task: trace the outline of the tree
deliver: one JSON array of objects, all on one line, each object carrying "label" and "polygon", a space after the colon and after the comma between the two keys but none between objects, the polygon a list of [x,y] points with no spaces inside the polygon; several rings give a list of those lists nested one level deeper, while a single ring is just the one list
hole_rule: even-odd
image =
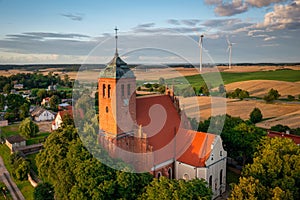
[{"label": "tree", "polygon": [[165,83],[165,79],[162,77],[159,78],[159,83],[160,85],[164,85]]},{"label": "tree", "polygon": [[70,79],[67,73],[66,75],[65,73],[64,78],[64,84],[65,86],[69,86],[70,84]]},{"label": "tree", "polygon": [[13,173],[12,171],[13,176],[19,180],[26,180],[27,178],[27,174],[29,173],[30,167],[30,163],[22,157],[17,153],[15,153],[11,155],[10,160],[10,164],[12,165]]},{"label": "tree", "polygon": [[5,97],[3,94],[0,94],[0,111],[3,111],[6,104]]},{"label": "tree", "polygon": [[3,92],[7,94],[9,94],[12,88],[10,84],[8,82],[3,88]]},{"label": "tree", "polygon": [[250,162],[256,150],[258,143],[259,145],[260,140],[265,134],[262,130],[258,128],[253,125],[248,125],[245,123],[241,123],[237,125],[232,129],[230,131],[222,132],[221,136],[226,147],[225,149],[229,151],[228,152],[229,156],[234,158],[239,157],[243,158],[242,159],[242,163],[243,167],[247,162]]},{"label": "tree", "polygon": [[299,199],[300,191],[300,148],[290,139],[278,137],[272,138],[265,138],[261,141],[257,151],[253,160],[253,164],[249,164],[243,169],[239,184],[234,186],[230,199]]},{"label": "tree", "polygon": [[26,138],[29,138],[34,136],[39,132],[39,128],[37,124],[32,121],[31,118],[27,117],[29,118],[24,119],[20,124],[19,129],[20,134]]},{"label": "tree", "polygon": [[272,88],[271,88],[266,96],[264,96],[264,100],[268,103],[278,99],[281,95],[280,95],[278,91]]},{"label": "tree", "polygon": [[21,159],[23,160],[19,163],[18,164],[17,168],[16,168],[14,173],[16,178],[19,180],[27,180],[28,174],[30,170],[30,163],[24,159]]},{"label": "tree", "polygon": [[60,101],[60,98],[56,95],[54,95],[50,98],[49,103],[50,109],[54,110],[52,111],[57,111],[58,109],[58,105]]},{"label": "tree", "polygon": [[27,102],[21,95],[15,94],[9,94],[8,96],[7,94],[6,101],[8,109],[6,114],[6,118],[10,121],[13,121],[19,119],[20,112],[20,108],[24,103],[28,103]]},{"label": "tree", "polygon": [[220,84],[218,90],[220,91],[218,92],[222,94],[227,92],[226,91],[224,84]]},{"label": "tree", "polygon": [[199,93],[201,94],[201,93],[205,95],[205,96],[209,96],[210,92],[210,91],[209,87],[205,84],[204,85],[200,87]]},{"label": "tree", "polygon": [[38,98],[39,102],[40,101],[44,98],[46,97],[47,93],[48,92],[44,89],[39,89],[41,90],[38,90],[37,94],[36,94]]},{"label": "tree", "polygon": [[295,99],[296,98],[292,95],[288,95],[288,100],[290,101],[294,101]]},{"label": "tree", "polygon": [[28,118],[29,113],[29,109],[30,107],[28,103],[24,103],[24,104],[20,106],[19,114],[19,118],[22,120],[26,118],[27,116]]},{"label": "tree", "polygon": [[35,187],[33,195],[34,195],[34,200],[54,200],[54,189],[52,185],[50,183],[46,182],[45,183],[41,183],[36,186],[38,187]]},{"label": "tree", "polygon": [[141,195],[139,199],[153,200],[160,199],[164,200],[171,199],[204,199],[208,200],[212,198],[212,193],[211,188],[207,187],[207,183],[202,179],[195,179],[188,181],[182,180],[170,179],[163,177],[159,178],[161,179],[154,179],[146,188],[146,192],[145,192]]},{"label": "tree", "polygon": [[263,116],[260,110],[260,109],[255,107],[251,113],[250,114],[250,121],[255,124],[256,123],[260,122],[261,120],[262,122]]},{"label": "tree", "polygon": [[239,94],[238,96],[240,100],[243,100],[245,98],[249,98],[249,92],[245,90],[242,90]]},{"label": "tree", "polygon": [[270,129],[273,131],[281,132],[285,132],[289,130],[291,130],[291,128],[285,125],[279,124],[276,125],[271,127]]}]

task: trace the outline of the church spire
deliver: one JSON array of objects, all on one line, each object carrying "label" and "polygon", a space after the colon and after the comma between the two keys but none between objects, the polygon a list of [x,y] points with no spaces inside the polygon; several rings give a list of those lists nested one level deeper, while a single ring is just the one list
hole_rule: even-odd
[{"label": "church spire", "polygon": [[115,30],[115,35],[116,45],[115,56],[118,57],[118,50],[117,46],[118,38],[117,32],[119,29],[118,30],[117,25],[114,30]]}]

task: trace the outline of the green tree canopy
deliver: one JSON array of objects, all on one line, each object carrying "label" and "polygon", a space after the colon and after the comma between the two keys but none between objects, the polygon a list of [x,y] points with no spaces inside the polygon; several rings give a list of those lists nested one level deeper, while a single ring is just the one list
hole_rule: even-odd
[{"label": "green tree canopy", "polygon": [[27,117],[29,118],[24,119],[20,124],[19,129],[20,135],[21,135],[26,138],[29,138],[34,136],[39,132],[39,128],[37,124],[32,121],[31,118]]},{"label": "green tree canopy", "polygon": [[278,91],[272,88],[271,88],[266,96],[264,96],[264,100],[268,103],[278,99],[281,95],[280,95]]},{"label": "green tree canopy", "polygon": [[157,179],[155,178],[146,188],[146,192],[141,195],[140,199],[154,200],[159,199],[165,200],[174,199],[195,199],[210,200],[212,196],[212,192],[205,181],[199,179],[195,179],[188,181],[182,180],[170,179],[163,177],[159,178],[161,179]]},{"label": "green tree canopy", "polygon": [[250,114],[250,121],[255,124],[256,123],[260,122],[263,118],[263,116],[260,110],[260,109],[255,107],[251,113]]},{"label": "green tree canopy", "polygon": [[60,102],[60,98],[56,95],[54,95],[50,98],[49,103],[50,109],[54,110],[55,111],[59,110],[58,109],[58,105]]},{"label": "green tree canopy", "polygon": [[300,193],[300,147],[295,144],[292,140],[284,138],[276,137],[274,138],[265,138],[261,142],[253,160],[253,164],[249,164],[243,169],[239,184],[234,186],[230,199],[280,199],[284,200],[289,199],[299,199]]}]

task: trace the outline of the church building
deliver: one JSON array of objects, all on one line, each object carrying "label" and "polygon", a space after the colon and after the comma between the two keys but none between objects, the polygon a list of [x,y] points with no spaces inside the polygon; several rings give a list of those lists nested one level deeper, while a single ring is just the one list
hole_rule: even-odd
[{"label": "church building", "polygon": [[179,99],[175,95],[173,89],[166,87],[166,94],[160,94],[140,96],[136,96],[136,78],[133,72],[126,63],[119,56],[117,46],[117,28],[116,31],[116,51],[114,57],[101,72],[98,80],[99,106],[99,142],[109,153],[112,156],[120,158],[125,162],[131,165],[139,171],[147,171],[157,178],[163,176],[173,179],[181,179],[190,180],[196,178],[205,179],[213,192],[213,199],[225,192],[226,188],[226,162],[227,152],[223,149],[221,136],[202,132],[193,131],[185,113],[180,107]]}]

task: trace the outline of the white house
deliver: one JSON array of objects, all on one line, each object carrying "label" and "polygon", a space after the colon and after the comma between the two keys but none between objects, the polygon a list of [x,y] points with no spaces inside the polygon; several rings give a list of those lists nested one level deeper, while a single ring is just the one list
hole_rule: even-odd
[{"label": "white house", "polygon": [[221,137],[217,135],[207,133],[197,132],[190,147],[176,160],[175,165],[175,179],[181,179],[190,180],[195,178],[204,179],[208,182],[209,187],[213,190],[213,198],[214,199],[224,193],[226,189],[226,164],[227,152],[223,149]]},{"label": "white house", "polygon": [[63,122],[64,117],[67,115],[71,116],[70,117],[74,116],[72,114],[72,110],[66,110],[62,111],[59,111],[56,116],[52,123],[52,130],[56,130],[61,127],[61,125]]},{"label": "white house", "polygon": [[31,115],[35,122],[36,120],[37,122],[44,121],[50,121],[54,119],[56,114],[51,111],[45,109],[41,107],[36,107],[31,113]]}]

